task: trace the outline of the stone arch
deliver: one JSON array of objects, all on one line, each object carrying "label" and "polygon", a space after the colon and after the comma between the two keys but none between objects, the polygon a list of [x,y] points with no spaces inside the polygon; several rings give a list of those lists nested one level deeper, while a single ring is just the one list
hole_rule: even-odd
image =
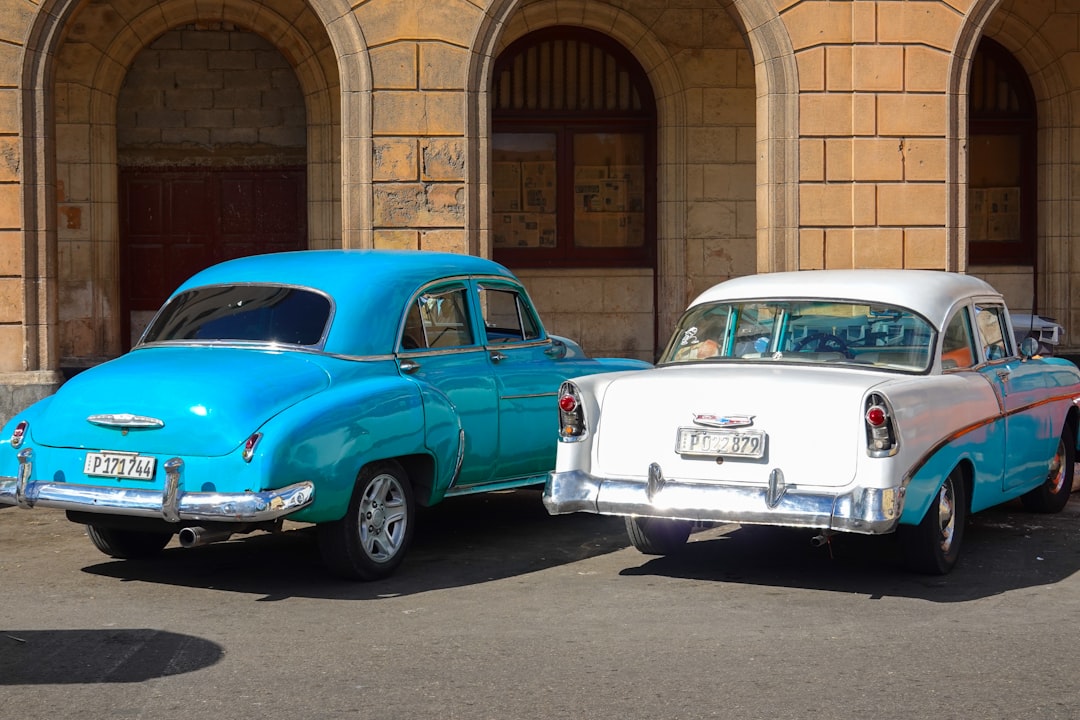
[{"label": "stone arch", "polygon": [[[588,6],[550,2],[530,4],[528,17],[519,12],[521,0],[496,0],[489,8],[474,38],[467,82],[468,136],[480,140],[469,147],[469,174],[478,180],[469,184],[469,224],[480,231],[470,252],[489,253],[486,140],[490,135],[490,107],[487,96],[493,64],[501,48],[530,31],[554,24],[577,25],[604,32],[628,48],[645,70],[657,101],[658,147],[662,150],[657,184],[668,191],[658,196],[658,224],[657,313],[660,328],[671,327],[682,310],[687,287],[683,240],[686,228],[686,112],[683,80],[667,47],[641,22],[615,6],[597,3]],[[758,199],[758,208],[757,270],[795,269],[798,265],[797,139],[798,135],[797,70],[792,45],[772,3],[761,0],[718,0],[717,5],[725,10],[748,39],[761,98],[765,87],[764,117],[758,117]]]},{"label": "stone arch", "polygon": [[[1057,57],[1040,33],[1040,29],[1018,14],[1005,10],[1006,0],[978,0],[967,14],[952,55],[948,80],[949,154],[948,269],[966,271],[968,267],[966,235],[967,189],[968,89],[973,58],[982,36],[992,37],[1009,51],[1025,69],[1036,99],[1038,128],[1038,149],[1039,225],[1035,271],[1036,302],[1041,312],[1062,317],[1069,315],[1071,290],[1069,241],[1072,220],[1068,205],[1073,193],[1069,160],[1071,156],[1069,126],[1074,115],[1068,80]],[[1054,223],[1041,222],[1042,217],[1054,217]]]},{"label": "stone arch", "polygon": [[[60,144],[53,129],[59,113],[51,103],[58,82],[73,81],[81,96],[61,98],[66,113],[72,113],[71,102],[79,102],[91,156],[89,219],[98,256],[91,261],[96,271],[115,276],[118,236],[115,189],[116,165],[116,103],[126,70],[138,52],[159,35],[183,24],[208,20],[234,23],[265,37],[290,61],[304,94],[308,125],[309,236],[312,247],[370,244],[370,203],[364,203],[367,165],[348,163],[349,174],[343,178],[342,159],[359,157],[371,137],[371,71],[366,61],[366,48],[360,28],[347,3],[340,0],[316,4],[297,3],[297,12],[287,17],[260,0],[229,1],[212,9],[177,0],[151,4],[129,18],[110,5],[92,6],[73,0],[45,2],[31,30],[23,65],[24,126],[35,134],[24,143],[24,224],[27,285],[38,297],[27,295],[26,310],[28,369],[58,368],[59,310],[57,280],[56,174]],[[117,282],[113,277],[112,288],[95,299],[97,318],[108,318],[108,304],[115,298]],[[79,70],[62,78],[64,52],[77,53]],[[116,339],[102,339],[96,352],[107,356],[117,351]],[[94,23],[76,24],[80,11],[98,13]],[[90,33],[93,42],[78,42]]]}]

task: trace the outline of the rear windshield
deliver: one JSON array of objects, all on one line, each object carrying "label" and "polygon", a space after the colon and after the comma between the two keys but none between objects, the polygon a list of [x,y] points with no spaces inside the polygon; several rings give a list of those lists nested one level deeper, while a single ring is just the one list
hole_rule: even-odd
[{"label": "rear windshield", "polygon": [[840,301],[796,301],[761,300],[730,303],[710,303],[693,307],[683,316],[660,362],[669,363],[720,360],[748,362],[849,363],[903,371],[924,372],[930,367],[936,334],[932,325],[919,315],[901,307]]},{"label": "rear windshield", "polygon": [[246,285],[202,287],[183,292],[170,300],[147,329],[142,339],[143,343],[178,341],[233,341],[315,346],[320,344],[325,334],[331,313],[331,303],[327,297],[315,291],[300,288],[271,285]]}]

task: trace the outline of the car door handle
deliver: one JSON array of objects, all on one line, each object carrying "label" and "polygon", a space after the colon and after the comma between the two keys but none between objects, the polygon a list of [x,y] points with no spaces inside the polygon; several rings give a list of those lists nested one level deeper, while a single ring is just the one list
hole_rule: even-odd
[{"label": "car door handle", "polygon": [[413,360],[407,359],[401,361],[399,367],[402,372],[408,374],[414,373],[420,369],[421,365]]},{"label": "car door handle", "polygon": [[507,356],[499,351],[495,350],[490,353],[490,357],[492,361],[497,363],[507,358]]},{"label": "car door handle", "polygon": [[996,374],[999,379],[1003,381],[1007,381],[1011,375],[1012,370],[1008,368],[996,370]]}]

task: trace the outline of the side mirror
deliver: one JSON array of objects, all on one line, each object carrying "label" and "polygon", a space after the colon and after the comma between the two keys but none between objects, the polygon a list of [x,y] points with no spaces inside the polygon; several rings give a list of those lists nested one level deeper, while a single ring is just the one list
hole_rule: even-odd
[{"label": "side mirror", "polygon": [[1019,348],[1020,354],[1023,359],[1029,359],[1038,354],[1039,344],[1037,339],[1029,336],[1022,341]]}]

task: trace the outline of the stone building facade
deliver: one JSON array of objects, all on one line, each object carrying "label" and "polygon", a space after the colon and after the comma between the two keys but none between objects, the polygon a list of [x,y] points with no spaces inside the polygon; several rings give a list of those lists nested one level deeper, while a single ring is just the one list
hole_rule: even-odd
[{"label": "stone building facade", "polygon": [[69,373],[124,352],[174,279],[222,257],[294,247],[432,249],[496,257],[523,277],[551,332],[575,337],[591,353],[652,358],[687,300],[709,285],[735,275],[790,269],[884,267],[949,269],[984,276],[1005,292],[1013,308],[1055,316],[1080,339],[1080,244],[1070,242],[1074,223],[1080,228],[1080,111],[1080,3],[1043,0],[220,0],[1,0],[0,25],[0,419],[55,389]]}]

